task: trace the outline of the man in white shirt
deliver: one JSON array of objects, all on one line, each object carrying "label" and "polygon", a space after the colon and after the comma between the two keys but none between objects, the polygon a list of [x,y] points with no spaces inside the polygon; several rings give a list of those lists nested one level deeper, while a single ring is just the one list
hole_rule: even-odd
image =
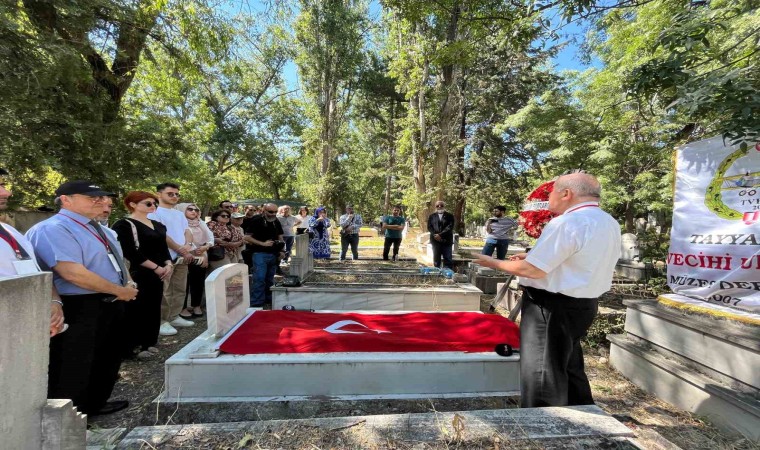
[{"label": "man in white shirt", "polygon": [[285,242],[285,256],[283,260],[284,262],[288,262],[295,237],[294,227],[302,222],[302,219],[298,216],[291,216],[291,207],[287,205],[283,205],[278,208],[278,212],[277,219],[279,220],[283,230],[283,239]]},{"label": "man in white shirt", "polygon": [[598,297],[610,289],[615,265],[619,258],[621,245],[620,227],[616,220],[599,208],[601,189],[599,182],[593,176],[583,173],[575,173],[558,177],[549,198],[549,210],[559,215],[548,223],[531,252],[514,255],[506,262],[478,254],[478,264],[518,275],[524,292],[523,296],[521,330],[521,407],[534,407],[593,404],[590,386],[584,370],[583,356],[580,342],[593,322],[598,306]]},{"label": "man in white shirt", "polygon": [[162,323],[158,332],[162,335],[173,335],[177,333],[176,327],[188,327],[194,325],[193,321],[186,320],[179,315],[183,308],[187,286],[188,266],[186,261],[192,261],[192,247],[193,237],[186,218],[183,212],[174,209],[180,198],[179,185],[172,183],[163,183],[158,185],[156,189],[159,200],[159,206],[154,213],[149,214],[148,218],[162,223],[167,229],[167,239],[170,255],[174,263],[174,268],[170,277],[164,280],[164,289],[161,309]]},{"label": "man in white shirt", "polygon": [[[20,233],[10,225],[0,222],[0,278],[20,275],[41,271],[37,264],[32,244]],[[64,318],[61,299],[53,287],[52,292],[51,308],[50,337],[54,336],[62,331],[64,327]],[[12,194],[7,187],[7,181],[8,172],[0,167],[0,211],[6,210],[9,198]]]}]

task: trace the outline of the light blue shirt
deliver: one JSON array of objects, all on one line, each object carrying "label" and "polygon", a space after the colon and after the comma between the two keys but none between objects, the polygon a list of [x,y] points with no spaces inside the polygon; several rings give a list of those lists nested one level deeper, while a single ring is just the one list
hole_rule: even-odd
[{"label": "light blue shirt", "polygon": [[[33,226],[25,235],[32,244],[40,267],[45,271],[50,271],[60,262],[72,262],[81,264],[88,270],[117,285],[121,285],[121,278],[109,259],[106,247],[98,236],[97,232],[93,226],[88,223],[91,219],[63,208],[60,213]],[[96,293],[82,288],[63,279],[57,272],[53,271],[53,280],[57,291],[62,295],[74,295],[91,294]],[[105,231],[112,251],[117,258],[122,258],[121,249]]]},{"label": "light blue shirt", "polygon": [[341,228],[345,229],[349,227],[351,228],[344,234],[358,234],[360,229],[363,224],[362,217],[358,214],[354,214],[352,220],[349,220],[349,214],[342,214],[339,219],[339,224]]}]

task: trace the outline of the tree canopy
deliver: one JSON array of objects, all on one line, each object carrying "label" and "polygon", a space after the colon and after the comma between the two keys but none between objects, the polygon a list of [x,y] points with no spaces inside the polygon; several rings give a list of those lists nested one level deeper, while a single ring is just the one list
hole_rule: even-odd
[{"label": "tree canopy", "polygon": [[[51,203],[53,187],[65,179],[90,178],[121,194],[169,180],[181,183],[185,196],[207,207],[224,198],[243,199],[261,197],[327,205],[334,212],[350,201],[369,219],[386,213],[397,203],[422,224],[434,199],[445,199],[461,224],[482,221],[494,204],[504,204],[515,215],[528,191],[567,170],[584,169],[599,176],[605,189],[604,203],[627,230],[633,230],[635,219],[653,213],[670,215],[673,150],[680,144],[719,134],[731,142],[760,140],[760,12],[752,0],[675,1],[671,0],[600,2],[589,0],[252,0],[237,2],[198,0],[15,0],[0,4],[0,164],[13,172],[13,204],[32,208]],[[578,63],[577,70],[557,70],[552,61],[564,44],[557,34],[570,22],[588,28],[581,45],[591,65]]]}]

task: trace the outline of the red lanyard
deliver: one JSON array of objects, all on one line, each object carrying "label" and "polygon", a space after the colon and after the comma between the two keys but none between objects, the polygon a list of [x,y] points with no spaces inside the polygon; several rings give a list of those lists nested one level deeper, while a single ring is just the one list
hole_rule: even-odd
[{"label": "red lanyard", "polygon": [[107,240],[105,240],[96,233],[94,232],[84,224],[73,218],[64,214],[60,213],[58,214],[62,215],[68,218],[76,223],[82,227],[86,230],[102,243],[105,247],[108,253],[111,253],[111,250]]},{"label": "red lanyard", "polygon": [[597,208],[600,206],[597,204],[589,204],[587,205],[583,205],[566,211],[564,214],[568,214],[575,211],[585,208],[591,207],[595,207]]},{"label": "red lanyard", "polygon": [[2,232],[0,232],[0,237],[7,242],[16,254],[17,259],[22,260],[24,259],[24,255],[21,252],[20,247],[17,241],[11,234],[0,225],[0,229],[2,229]]}]

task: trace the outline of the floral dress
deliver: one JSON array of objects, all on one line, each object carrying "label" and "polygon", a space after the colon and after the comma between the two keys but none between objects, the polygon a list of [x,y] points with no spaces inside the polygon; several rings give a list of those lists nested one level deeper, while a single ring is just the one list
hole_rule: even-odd
[{"label": "floral dress", "polygon": [[[215,221],[210,221],[207,225],[212,232],[215,238],[221,239],[227,242],[232,243],[243,241],[243,236],[240,231],[233,226],[224,225]],[[238,248],[225,248],[225,255],[231,262],[237,262],[236,252]]]},{"label": "floral dress", "polygon": [[314,258],[321,259],[330,259],[330,236],[328,230],[331,225],[329,219],[327,218],[320,222],[317,221],[317,218],[313,216],[309,218],[309,231],[312,232],[314,237],[310,241],[309,248]]}]

